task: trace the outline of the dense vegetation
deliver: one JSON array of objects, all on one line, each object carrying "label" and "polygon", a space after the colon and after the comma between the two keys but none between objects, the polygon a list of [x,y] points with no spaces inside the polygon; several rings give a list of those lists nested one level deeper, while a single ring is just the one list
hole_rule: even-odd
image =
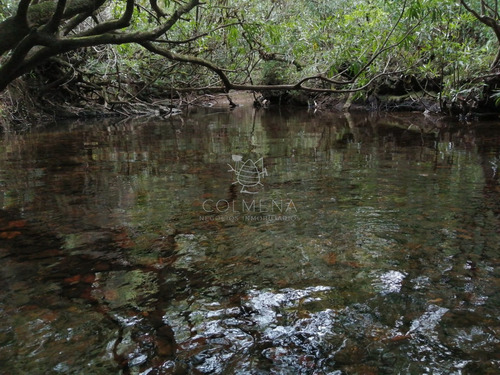
[{"label": "dense vegetation", "polygon": [[500,97],[497,88],[500,65],[500,19],[497,1],[407,0],[300,0],[296,1],[272,0],[217,0],[204,3],[197,1],[144,0],[110,1],[78,0],[38,1],[0,1],[0,89],[3,93],[2,113],[23,111],[22,106],[16,106],[16,99],[28,92],[35,103],[46,109],[59,102],[87,108],[98,105],[110,106],[140,100],[149,102],[154,98],[179,97],[185,90],[206,92],[250,89],[270,94],[287,93],[288,97],[307,92],[309,98],[325,93],[340,94],[349,102],[356,100],[378,107],[393,96],[426,105],[431,100],[448,110],[451,102],[462,115],[478,108],[492,111]]}]

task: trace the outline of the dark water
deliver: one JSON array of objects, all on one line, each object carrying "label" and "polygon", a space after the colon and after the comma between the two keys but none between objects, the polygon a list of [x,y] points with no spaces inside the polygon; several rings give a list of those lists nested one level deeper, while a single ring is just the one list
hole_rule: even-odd
[{"label": "dark water", "polygon": [[301,112],[260,111],[242,108],[229,113],[224,110],[201,111],[169,120],[107,121],[59,125],[25,134],[4,134],[0,146],[0,374],[500,374],[500,183],[500,124],[484,124],[478,127],[426,120],[415,114],[397,117],[370,115],[348,116]]}]

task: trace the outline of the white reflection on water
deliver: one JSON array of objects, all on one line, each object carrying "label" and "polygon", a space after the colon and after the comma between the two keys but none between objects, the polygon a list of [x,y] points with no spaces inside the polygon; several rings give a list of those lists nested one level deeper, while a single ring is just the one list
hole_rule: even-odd
[{"label": "white reflection on water", "polygon": [[391,293],[399,293],[401,289],[402,283],[405,277],[406,277],[406,273],[398,272],[400,271],[391,270],[380,275],[376,281],[372,283],[375,288],[383,295]]},{"label": "white reflection on water", "polygon": [[426,312],[425,312],[418,318],[412,321],[410,329],[407,333],[419,333],[428,336],[436,336],[436,331],[435,329],[441,319],[445,313],[449,311],[449,309],[437,306],[438,305],[429,305]]}]

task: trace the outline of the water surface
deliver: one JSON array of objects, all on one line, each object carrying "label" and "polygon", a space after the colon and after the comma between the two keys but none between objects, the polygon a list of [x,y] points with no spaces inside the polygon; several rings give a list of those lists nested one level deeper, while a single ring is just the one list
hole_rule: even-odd
[{"label": "water surface", "polygon": [[402,116],[328,114],[281,110],[255,111],[247,107],[230,112],[223,109],[200,110],[172,119],[104,120],[97,123],[52,124],[25,134],[4,133],[0,146],[0,373],[11,374],[495,374],[500,371],[499,214],[500,127],[496,124],[468,125],[425,119],[414,113]]}]

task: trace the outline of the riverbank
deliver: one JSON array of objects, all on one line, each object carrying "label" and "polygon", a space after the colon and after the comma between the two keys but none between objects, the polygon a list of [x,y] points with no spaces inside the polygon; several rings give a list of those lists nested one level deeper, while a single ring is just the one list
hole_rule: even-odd
[{"label": "riverbank", "polygon": [[5,131],[11,128],[25,130],[36,124],[58,120],[103,118],[116,117],[122,118],[133,117],[155,117],[166,118],[180,114],[196,107],[235,108],[239,106],[253,106],[258,109],[267,110],[272,107],[305,108],[314,112],[376,112],[399,113],[404,112],[421,113],[438,119],[444,116],[453,121],[468,123],[486,120],[494,121],[499,119],[499,112],[489,104],[481,108],[469,100],[459,98],[455,102],[440,101],[435,97],[418,93],[409,93],[402,95],[382,95],[372,94],[366,99],[358,99],[353,95],[343,95],[321,94],[312,95],[301,92],[267,92],[263,94],[245,91],[217,92],[177,92],[164,97],[141,99],[137,98],[127,101],[97,102],[78,102],[72,103],[35,96],[21,83],[14,85],[0,96],[0,125]]}]

